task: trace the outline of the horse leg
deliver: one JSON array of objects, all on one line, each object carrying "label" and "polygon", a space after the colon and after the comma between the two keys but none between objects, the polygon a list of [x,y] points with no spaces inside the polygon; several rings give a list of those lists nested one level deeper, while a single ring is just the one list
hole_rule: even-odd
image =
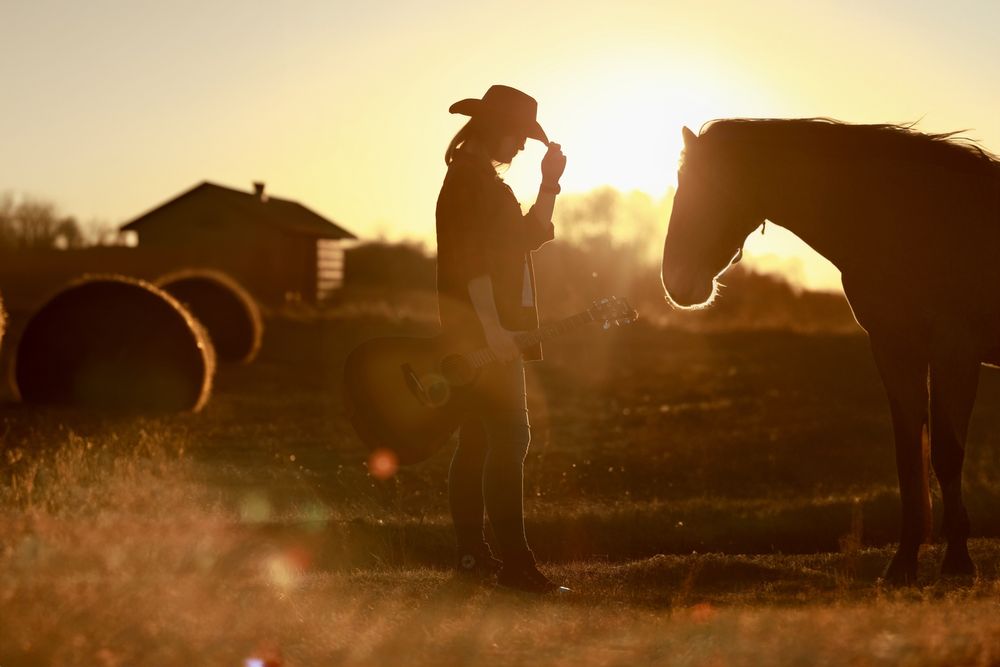
[{"label": "horse leg", "polygon": [[980,361],[961,355],[957,357],[932,359],[930,367],[930,424],[932,463],[942,492],[943,514],[942,534],[947,542],[946,553],[941,568],[942,575],[974,575],[975,568],[968,551],[969,519],[962,497],[961,480],[968,426],[977,391],[980,367]]},{"label": "horse leg", "polygon": [[899,548],[884,572],[884,579],[895,586],[915,583],[916,579],[919,549],[931,520],[926,460],[924,455],[923,436],[928,417],[928,365],[921,355],[905,350],[895,338],[879,339],[872,336],[872,350],[889,400],[894,430],[897,469],[901,501],[901,531]]}]

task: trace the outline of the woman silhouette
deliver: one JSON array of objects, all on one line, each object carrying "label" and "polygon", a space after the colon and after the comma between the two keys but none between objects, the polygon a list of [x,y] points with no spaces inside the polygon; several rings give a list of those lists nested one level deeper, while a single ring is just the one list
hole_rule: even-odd
[{"label": "woman silhouette", "polygon": [[[552,212],[566,160],[558,144],[550,143],[536,119],[537,103],[533,98],[513,88],[494,84],[481,99],[464,99],[452,105],[449,112],[470,116],[470,120],[455,136],[444,155],[448,170],[437,203],[438,289],[440,318],[444,332],[471,345],[488,345],[500,362],[484,368],[469,415],[460,429],[459,442],[449,470],[449,500],[457,538],[459,572],[483,578],[496,574],[499,585],[530,592],[566,591],[539,572],[525,537],[523,517],[523,464],[530,438],[523,363],[542,359],[540,345],[519,351],[513,333],[538,327],[531,253],[553,237]],[[529,137],[549,146],[541,164],[542,180],[534,206],[524,215],[512,190],[498,177],[496,166],[510,163]],[[484,538],[484,509],[491,525],[502,561],[495,559]]]}]

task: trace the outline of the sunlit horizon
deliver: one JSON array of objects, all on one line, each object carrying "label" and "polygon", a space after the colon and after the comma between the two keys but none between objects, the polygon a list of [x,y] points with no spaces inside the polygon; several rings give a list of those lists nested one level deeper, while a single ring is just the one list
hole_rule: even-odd
[{"label": "sunlit horizon", "polygon": [[[539,99],[539,121],[569,157],[562,191],[577,195],[605,185],[662,199],[675,185],[683,125],[695,129],[714,118],[830,116],[849,122],[920,122],[919,129],[935,132],[966,129],[987,148],[1000,149],[1000,92],[984,84],[981,64],[1000,60],[1000,48],[990,34],[999,10],[985,2],[854,5],[776,1],[748,7],[734,1],[710,6],[686,3],[505,3],[504,8],[457,3],[394,3],[391,10],[316,1],[285,8],[229,2],[205,6],[192,2],[140,8],[122,2],[90,7],[54,1],[0,8],[0,69],[9,101],[0,115],[6,157],[0,164],[0,190],[48,199],[83,222],[116,226],[204,180],[244,189],[261,179],[275,196],[297,200],[365,238],[411,239],[433,247],[434,204],[444,171],[443,150],[464,119],[446,113],[452,101],[481,95],[492,82],[517,86]],[[766,235],[753,235],[747,245],[747,262],[813,288],[839,289],[836,270],[784,230],[769,225]],[[504,176],[524,204],[531,204],[543,146],[531,142]],[[660,246],[667,219],[649,243]]]}]

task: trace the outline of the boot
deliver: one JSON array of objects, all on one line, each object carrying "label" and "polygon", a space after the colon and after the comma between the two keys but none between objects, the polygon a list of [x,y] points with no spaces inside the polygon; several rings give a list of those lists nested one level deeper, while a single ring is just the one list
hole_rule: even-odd
[{"label": "boot", "polygon": [[537,594],[557,593],[561,594],[570,593],[571,589],[553,582],[539,571],[533,557],[529,553],[528,557],[505,561],[498,575],[498,584],[503,587],[518,591]]}]

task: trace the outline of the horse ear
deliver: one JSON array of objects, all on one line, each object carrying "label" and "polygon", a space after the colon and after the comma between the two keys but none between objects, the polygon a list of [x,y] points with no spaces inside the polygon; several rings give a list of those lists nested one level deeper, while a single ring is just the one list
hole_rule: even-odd
[{"label": "horse ear", "polygon": [[697,140],[697,136],[687,127],[685,125],[682,129],[682,134],[686,150],[692,148],[693,144]]}]

